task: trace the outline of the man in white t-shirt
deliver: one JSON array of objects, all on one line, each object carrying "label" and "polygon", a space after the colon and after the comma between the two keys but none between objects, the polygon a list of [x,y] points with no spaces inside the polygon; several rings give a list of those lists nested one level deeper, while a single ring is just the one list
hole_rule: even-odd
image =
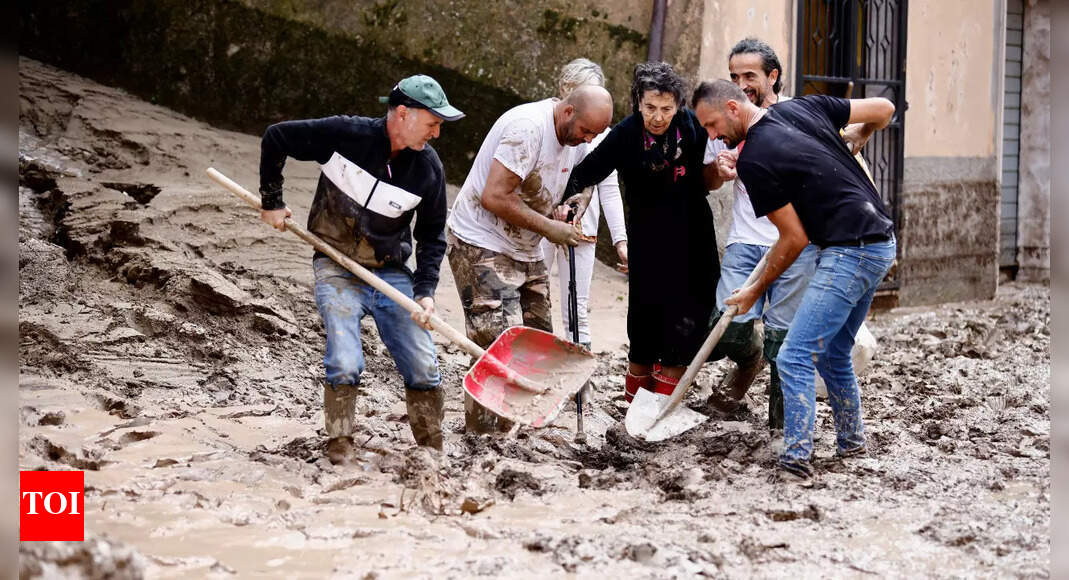
[{"label": "man in white t-shirt", "polygon": [[[485,349],[509,326],[524,325],[552,332],[548,277],[540,245],[544,237],[556,244],[576,246],[583,234],[569,223],[552,219],[552,209],[559,204],[572,168],[585,157],[590,141],[609,126],[612,116],[612,97],[603,87],[587,85],[576,89],[564,99],[548,99],[515,107],[504,114],[492,126],[455,201],[447,223],[447,255],[461,299],[468,337]],[[478,407],[470,397],[465,401],[468,430],[482,431],[507,428],[496,416]]]},{"label": "man in white t-shirt", "polygon": [[[775,281],[749,311],[734,317],[711,358],[716,359],[726,356],[737,362],[755,352],[763,354],[770,367],[769,410],[768,420],[770,429],[783,429],[783,403],[776,357],[816,265],[817,248],[810,243],[790,267]],[[726,308],[725,301],[735,289],[740,288],[761,259],[779,237],[778,228],[766,217],[757,218],[742,180],[736,178],[734,167],[738,152],[727,148],[721,139],[711,139],[706,150],[706,164],[716,161],[722,180],[734,180],[734,200],[731,226],[721,264],[721,273],[716,292],[716,309],[721,314]],[[742,40],[734,46],[729,56],[729,71],[731,80],[738,85],[754,104],[766,108],[780,101],[782,67],[774,51],[767,43],[752,37]],[[721,410],[732,410],[744,395],[763,365],[757,364],[748,366],[741,364],[726,377],[721,387],[722,391],[710,397],[710,405]],[[764,326],[763,344],[754,327],[755,321],[760,318]]]}]

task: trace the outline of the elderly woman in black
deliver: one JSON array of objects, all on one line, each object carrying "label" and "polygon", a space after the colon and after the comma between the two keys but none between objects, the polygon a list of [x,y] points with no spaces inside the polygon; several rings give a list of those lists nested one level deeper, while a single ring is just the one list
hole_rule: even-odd
[{"label": "elderly woman in black", "polygon": [[703,164],[708,135],[691,110],[685,108],[685,82],[667,63],[643,63],[636,66],[631,92],[633,113],[615,126],[600,144],[573,170],[564,197],[563,216],[569,208],[581,215],[586,198],[579,194],[617,170],[628,209],[627,230],[630,245],[628,322],[629,362],[624,394],[629,403],[640,387],[670,395],[703,341],[714,304],[714,296],[719,274],[713,217],[705,196],[718,183],[714,164],[707,169]]}]

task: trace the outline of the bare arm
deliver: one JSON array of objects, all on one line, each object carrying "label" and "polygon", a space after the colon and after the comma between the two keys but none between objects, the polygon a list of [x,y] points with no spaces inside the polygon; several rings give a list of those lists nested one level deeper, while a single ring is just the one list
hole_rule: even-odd
[{"label": "bare arm", "polygon": [[703,166],[703,177],[706,189],[710,191],[718,189],[723,185],[725,180],[720,173],[719,164],[715,161]]},{"label": "bare arm", "polygon": [[882,129],[889,123],[895,111],[895,106],[888,99],[880,97],[871,97],[873,98],[855,99],[850,100],[849,124],[860,123],[872,126],[874,130]]},{"label": "bare arm", "polygon": [[539,233],[557,244],[577,245],[579,241],[578,233],[572,225],[564,222],[555,221],[534,211],[514,193],[521,183],[521,177],[509,170],[498,160],[494,158],[481,199],[481,205],[487,210],[514,226]]},{"label": "bare arm", "polygon": [[809,242],[808,237],[792,204],[788,204],[768,214],[768,218],[779,229],[779,238],[768,252],[766,266],[758,279],[752,285],[739,289],[724,301],[729,305],[737,305],[739,312],[748,312],[758,298],[763,295],[768,288],[796,259]]},{"label": "bare arm", "polygon": [[894,115],[895,107],[889,100],[881,97],[857,99],[850,99],[850,108],[849,125],[844,129],[843,134],[844,139],[848,144],[853,154],[857,154],[876,130],[882,129],[888,125]]}]

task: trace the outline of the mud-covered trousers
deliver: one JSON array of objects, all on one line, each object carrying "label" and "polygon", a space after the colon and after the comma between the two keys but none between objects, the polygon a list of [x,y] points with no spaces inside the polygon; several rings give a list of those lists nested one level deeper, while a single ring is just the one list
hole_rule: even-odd
[{"label": "mud-covered trousers", "polygon": [[[375,322],[382,340],[392,356],[403,379],[405,388],[417,390],[430,390],[439,386],[440,376],[435,348],[430,333],[411,320],[409,312],[382,293],[358,279],[350,272],[329,258],[321,257],[314,260],[316,303],[324,323],[326,335],[326,353],[323,360],[326,373],[326,382],[332,386],[343,385],[358,385],[366,364],[361,341],[361,319],[370,313]],[[412,279],[408,272],[395,266],[371,270],[380,278],[409,297],[413,296]]]},{"label": "mud-covered trousers", "polygon": [[500,253],[463,242],[447,229],[447,255],[464,311],[467,336],[485,350],[508,327],[521,325],[552,332],[551,306],[549,292],[549,278],[544,261],[520,262]]},{"label": "mud-covered trousers", "polygon": [[865,442],[859,391],[852,364],[851,351],[857,331],[868,313],[876,288],[891,267],[896,255],[896,242],[891,240],[857,246],[832,246],[822,249],[817,258],[816,270],[806,290],[777,358],[784,399],[784,448],[779,460],[781,467],[809,476],[815,424],[815,372],[819,372],[826,384],[837,432],[836,442],[838,453],[845,454],[864,448]]}]

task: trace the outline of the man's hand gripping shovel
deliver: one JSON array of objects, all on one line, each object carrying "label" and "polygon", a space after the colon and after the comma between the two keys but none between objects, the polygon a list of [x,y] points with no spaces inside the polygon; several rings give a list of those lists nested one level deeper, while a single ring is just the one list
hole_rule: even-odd
[{"label": "man's hand gripping shovel", "polygon": [[[708,358],[737,312],[737,307],[733,305],[728,307],[706,339],[679,381],[671,396],[661,395],[645,389],[639,389],[631,403],[625,418],[625,428],[631,436],[653,442],[663,440],[681,434],[705,421],[708,417],[680,405],[702,365]],[[752,284],[760,275],[764,268],[766,260],[763,256],[746,281],[745,286]]]},{"label": "man's hand gripping shovel", "polygon": [[[582,388],[594,371],[597,363],[592,354],[581,347],[556,338],[550,333],[522,326],[511,327],[499,336],[485,351],[436,315],[430,315],[429,322],[432,327],[477,360],[464,378],[464,389],[480,404],[493,412],[518,424],[540,427],[548,425],[573,396]],[[285,219],[286,228],[410,312],[423,313],[422,306],[289,218]],[[260,199],[213,168],[206,170],[209,177],[257,209],[261,208]]]}]

